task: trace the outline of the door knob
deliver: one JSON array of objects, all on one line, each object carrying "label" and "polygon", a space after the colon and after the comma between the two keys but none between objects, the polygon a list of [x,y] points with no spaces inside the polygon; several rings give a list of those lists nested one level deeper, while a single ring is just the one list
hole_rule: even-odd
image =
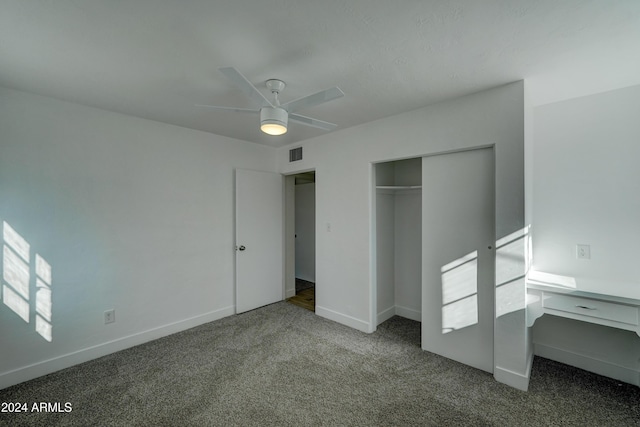
[{"label": "door knob", "polygon": [[241,246],[240,245],[238,249],[239,251],[243,251],[247,248],[243,245],[242,245]]}]

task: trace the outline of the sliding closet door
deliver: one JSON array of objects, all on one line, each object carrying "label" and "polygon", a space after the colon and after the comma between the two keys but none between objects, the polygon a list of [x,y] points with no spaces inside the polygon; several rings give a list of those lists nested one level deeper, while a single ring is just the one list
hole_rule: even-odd
[{"label": "sliding closet door", "polygon": [[493,372],[494,272],[495,209],[494,204],[494,155],[492,147],[423,158],[422,237],[422,345],[423,349],[489,372]]}]

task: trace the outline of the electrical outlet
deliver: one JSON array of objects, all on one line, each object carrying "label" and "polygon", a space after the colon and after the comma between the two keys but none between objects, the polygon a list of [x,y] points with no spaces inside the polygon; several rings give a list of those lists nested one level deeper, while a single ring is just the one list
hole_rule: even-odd
[{"label": "electrical outlet", "polygon": [[104,312],[104,322],[105,324],[114,323],[115,321],[115,310],[113,309],[111,309]]},{"label": "electrical outlet", "polygon": [[582,244],[577,244],[576,247],[576,255],[577,259],[590,259],[590,245]]}]

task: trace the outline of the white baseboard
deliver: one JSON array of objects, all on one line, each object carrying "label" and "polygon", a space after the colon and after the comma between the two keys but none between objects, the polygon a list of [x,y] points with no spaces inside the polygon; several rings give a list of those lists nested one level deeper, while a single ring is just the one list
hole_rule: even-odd
[{"label": "white baseboard", "polygon": [[401,306],[396,305],[395,308],[395,314],[402,317],[412,320],[420,322],[422,321],[422,316],[421,311]]},{"label": "white baseboard", "polygon": [[296,295],[296,291],[295,288],[291,288],[293,289],[289,289],[285,290],[285,299],[291,298],[292,297]]},{"label": "white baseboard", "polygon": [[510,386],[522,391],[527,391],[528,389],[534,356],[530,345],[527,357],[527,361],[524,373],[517,372],[498,366],[494,366],[494,378],[499,382]]},{"label": "white baseboard", "polygon": [[531,362],[528,362],[528,368],[525,374],[520,373],[516,372],[496,366],[495,365],[494,372],[494,376],[495,380],[499,382],[507,385],[522,391],[527,391],[529,386],[530,374]]},{"label": "white baseboard", "polygon": [[361,331],[367,333],[371,333],[375,328],[372,329],[370,323],[361,320],[354,317],[343,314],[317,305],[315,310],[316,314],[322,317],[336,322]]},{"label": "white baseboard", "polygon": [[381,312],[377,313],[377,325],[379,325],[385,321],[389,319],[395,315],[416,321],[421,322],[421,311],[401,306],[396,305],[386,309]]},{"label": "white baseboard", "polygon": [[617,380],[635,385],[640,387],[640,370],[635,369],[618,365],[611,362],[572,352],[567,350],[536,343],[534,345],[534,354],[549,359]]},{"label": "white baseboard", "polygon": [[379,325],[392,317],[396,314],[396,306],[392,306],[388,308],[377,314],[377,325]]},{"label": "white baseboard", "polygon": [[1,389],[48,374],[116,352],[185,330],[235,314],[235,306],[230,306],[224,308],[183,320],[124,337],[43,361],[0,374],[0,389]]}]

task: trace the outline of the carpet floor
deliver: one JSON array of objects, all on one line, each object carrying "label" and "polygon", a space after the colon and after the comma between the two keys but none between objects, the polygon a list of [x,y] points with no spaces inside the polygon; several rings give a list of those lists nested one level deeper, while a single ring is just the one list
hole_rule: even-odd
[{"label": "carpet floor", "polygon": [[63,409],[68,401],[71,412],[0,413],[0,425],[5,426],[432,426],[640,426],[640,388],[540,358],[535,358],[529,392],[522,392],[496,382],[492,375],[420,350],[420,323],[398,317],[381,324],[374,334],[365,334],[322,318],[309,311],[285,302],[281,302],[240,315],[232,316],[1,390],[0,401],[18,403],[58,402]]}]

